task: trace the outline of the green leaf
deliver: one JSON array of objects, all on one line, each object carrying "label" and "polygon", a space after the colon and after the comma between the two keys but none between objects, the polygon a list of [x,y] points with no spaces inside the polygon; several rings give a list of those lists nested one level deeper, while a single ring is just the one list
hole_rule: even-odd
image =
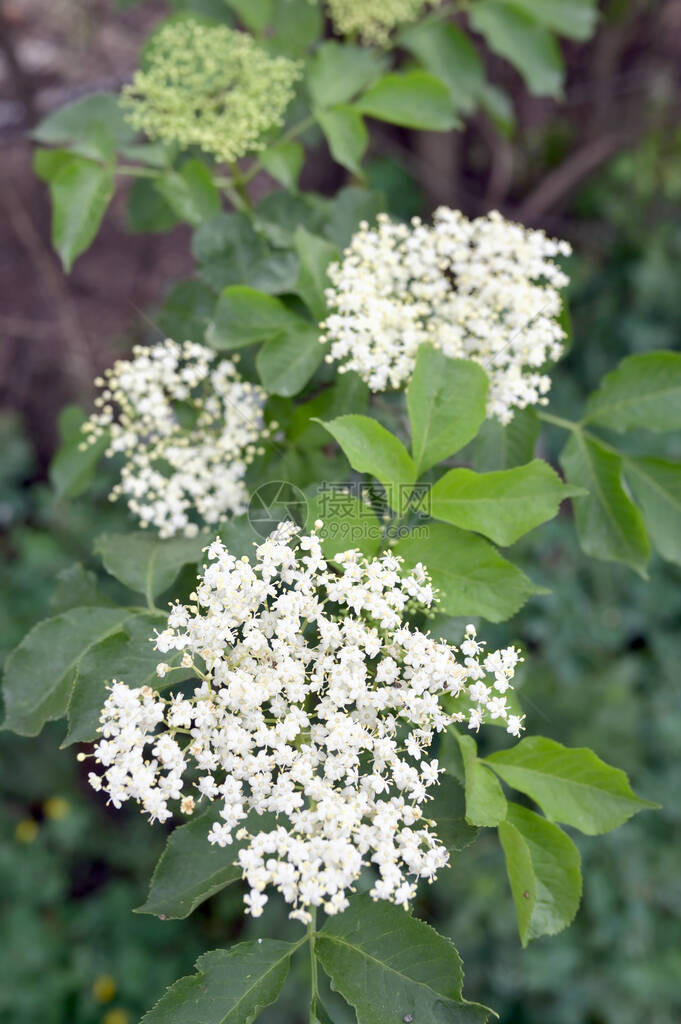
[{"label": "green leaf", "polygon": [[274,51],[292,57],[302,57],[310,46],[316,42],[324,28],[324,19],[321,5],[307,0],[273,0],[274,4],[273,24],[275,33],[268,38],[268,44]]},{"label": "green leaf", "polygon": [[127,211],[128,225],[131,232],[136,233],[164,233],[175,227],[179,222],[179,218],[166,200],[156,188],[156,182],[147,178],[140,178],[133,181],[127,197]]},{"label": "green leaf", "polygon": [[381,482],[385,488],[388,503],[395,511],[400,511],[408,498],[416,478],[416,466],[400,441],[378,422],[365,416],[347,415],[322,424],[340,445],[353,469],[361,473],[369,473]]},{"label": "green leaf", "polygon": [[66,145],[85,156],[109,159],[115,148],[121,148],[134,140],[135,132],[125,119],[118,103],[118,98],[114,93],[95,92],[59,109],[45,117],[31,134],[34,140],[49,145]]},{"label": "green leaf", "polygon": [[332,385],[310,400],[294,408],[287,426],[287,437],[298,446],[321,447],[328,443],[327,432],[320,421],[333,418],[342,414],[364,412],[368,403],[369,392],[367,385],[353,370],[337,376]]},{"label": "green leaf", "polygon": [[512,100],[508,93],[485,79],[481,95],[481,107],[501,133],[508,138],[512,138],[516,124],[515,112]]},{"label": "green leaf", "polygon": [[294,192],[298,190],[298,179],[305,160],[305,150],[300,143],[294,141],[281,142],[265,150],[259,154],[260,162],[270,175],[288,190]]},{"label": "green leaf", "polygon": [[307,63],[306,74],[307,87],[313,106],[324,108],[346,103],[379,77],[382,72],[385,62],[373,50],[350,44],[344,44],[331,40],[323,43]]},{"label": "green leaf", "polygon": [[595,439],[575,430],[559,457],[569,483],[587,488],[589,496],[573,498],[576,523],[581,547],[590,557],[625,563],[645,578],[650,546],[642,515],[621,487],[622,459]]},{"label": "green leaf", "polygon": [[109,436],[107,431],[93,443],[81,448],[85,443],[85,437],[81,428],[87,417],[78,406],[66,406],[61,412],[59,418],[59,430],[62,442],[50,466],[49,476],[57,498],[76,498],[86,490],[94,478],[97,465],[109,444]]},{"label": "green leaf", "polygon": [[178,662],[177,651],[165,657],[157,651],[151,641],[155,630],[163,629],[166,622],[166,614],[144,614],[129,617],[119,631],[89,648],[78,663],[68,710],[68,731],[62,743],[62,748],[77,742],[90,742],[96,738],[101,710],[106,699],[108,685],[114,680],[125,682],[131,687],[152,686],[156,689],[166,688],[181,679],[175,672],[161,680],[156,673],[156,667],[162,660],[172,665]]},{"label": "green leaf", "polygon": [[510,62],[522,75],[531,94],[560,98],[564,77],[564,66],[560,49],[555,39],[547,30],[531,17],[511,4],[495,0],[479,0],[470,8],[469,17],[472,28],[484,37],[492,51]]},{"label": "green leaf", "polygon": [[309,531],[317,520],[323,520],[323,528],[318,532],[325,557],[332,559],[340,552],[356,548],[369,558],[375,555],[380,547],[383,534],[382,527],[373,510],[362,502],[357,496],[350,493],[343,494],[338,488],[316,493],[308,499],[306,527]]},{"label": "green leaf", "polygon": [[208,842],[207,836],[214,822],[220,820],[218,807],[214,806],[186,824],[175,828],[169,837],[164,851],[155,867],[146,901],[134,912],[154,915],[167,919],[182,919],[187,917],[205,900],[241,878],[243,873],[241,868],[235,865],[239,846],[238,842],[226,848]]},{"label": "green leaf", "polygon": [[507,802],[500,785],[493,773],[477,756],[477,745],[472,736],[460,733],[453,729],[449,732],[454,735],[458,743],[464,765],[466,822],[477,827],[493,827],[503,821],[507,813]]},{"label": "green leaf", "polygon": [[155,182],[155,187],[176,215],[193,226],[197,226],[220,212],[221,206],[220,197],[209,171],[201,160],[192,159],[184,162],[180,171],[166,170]]},{"label": "green leaf", "polygon": [[549,819],[575,828],[589,835],[600,834],[618,827],[640,810],[659,806],[638,798],[631,789],[625,773],[604,763],[594,752],[586,748],[568,748],[550,739],[537,736],[525,738],[512,748],[489,755],[484,761],[510,786],[531,797],[541,808]]},{"label": "green leaf", "polygon": [[425,806],[424,813],[427,818],[436,822],[436,834],[451,854],[459,852],[474,842],[478,835],[478,829],[470,824],[466,819],[466,803],[464,791],[461,784],[448,774],[440,775],[438,786],[434,789],[434,797]]},{"label": "green leaf", "polygon": [[294,237],[295,246],[300,258],[300,270],[296,288],[297,293],[302,298],[316,320],[321,321],[326,316],[327,308],[324,290],[330,286],[327,271],[329,264],[339,259],[340,254],[337,248],[325,239],[311,233],[301,226],[296,231]]},{"label": "green leaf", "polygon": [[467,1002],[462,995],[463,972],[460,958],[452,943],[423,922],[412,917],[399,907],[382,900],[374,902],[366,895],[353,897],[349,908],[342,914],[329,918],[315,940],[315,951],[335,990],[355,1009],[358,1024],[389,1024],[409,1020],[424,1024],[472,1024],[487,1021],[490,1011],[480,1005]]},{"label": "green leaf", "polygon": [[655,547],[664,559],[681,565],[681,463],[650,457],[626,457],[624,461],[625,476],[642,511],[645,524]]},{"label": "green leaf", "polygon": [[308,382],[323,360],[325,349],[320,342],[319,331],[316,326],[300,320],[300,326],[295,329],[279,333],[264,344],[256,358],[256,367],[263,385],[269,393],[289,397],[298,394]]},{"label": "green leaf", "polygon": [[225,0],[229,7],[234,10],[244,26],[256,34],[261,34],[273,19],[273,5],[272,0]]},{"label": "green leaf", "polygon": [[516,411],[510,423],[504,426],[496,418],[485,420],[476,438],[474,456],[474,468],[479,471],[493,471],[513,468],[528,463],[533,459],[540,430],[540,421],[533,408],[530,407]]},{"label": "green leaf", "polygon": [[4,671],[5,726],[22,735],[35,736],[40,732],[46,722],[60,718],[67,709],[75,674],[81,660],[91,648],[122,628],[131,614],[129,609],[93,607],[73,608],[62,614],[38,623],[7,658]]},{"label": "green leaf", "polygon": [[[283,332],[292,333],[308,331],[312,325],[288,308],[281,300],[246,285],[232,285],[223,290],[217,304],[214,317],[206,332],[206,340],[211,347],[220,350],[230,350],[269,340]],[[319,351],[323,353],[322,345],[318,345]]]},{"label": "green leaf", "polygon": [[681,429],[681,352],[661,351],[630,356],[622,360],[617,368],[605,376],[598,390],[589,397],[585,420],[620,432],[630,429],[641,428],[657,432],[667,432]]},{"label": "green leaf", "polygon": [[356,109],[347,105],[339,105],[335,107],[316,111],[315,116],[326,138],[333,159],[356,175],[362,175],[361,162],[369,143],[369,134],[362,116]]},{"label": "green leaf", "polygon": [[434,518],[483,534],[502,546],[507,546],[542,523],[554,517],[562,501],[567,497],[586,493],[582,488],[568,487],[545,461],[537,459],[525,466],[494,472],[479,474],[465,468],[451,469],[431,489],[431,513]]},{"label": "green leaf", "polygon": [[508,0],[510,5],[522,11],[547,28],[557,33],[573,39],[586,40],[593,35],[598,17],[597,0]]},{"label": "green leaf", "polygon": [[405,127],[433,131],[449,131],[459,126],[449,89],[437,78],[428,72],[417,70],[386,74],[367,91],[355,105],[360,112],[376,119]]},{"label": "green leaf", "polygon": [[188,280],[179,283],[171,291],[157,317],[157,325],[166,337],[186,339],[202,343],[204,342],[207,329],[214,315],[215,299],[213,291],[199,281]]},{"label": "green leaf", "polygon": [[534,812],[514,803],[509,803],[507,818],[498,827],[499,838],[505,855],[507,872],[511,886],[522,945],[540,936],[557,934],[572,922],[580,904],[582,885],[579,852],[570,838],[557,826]]},{"label": "green leaf", "polygon": [[322,233],[342,251],[349,243],[360,220],[373,221],[385,207],[386,200],[382,193],[357,186],[349,186],[340,190],[329,204],[327,221]]},{"label": "green leaf", "polygon": [[97,588],[97,578],[95,573],[85,569],[82,563],[77,562],[57,573],[57,584],[49,600],[49,607],[55,615],[77,607],[105,605],[107,602],[101,599]]},{"label": "green leaf", "polygon": [[48,183],[52,202],[52,242],[59,255],[66,273],[70,271],[77,256],[87,249],[95,237],[114,190],[114,178],[113,171],[83,157],[73,155],[70,160],[63,163]]},{"label": "green leaf", "polygon": [[201,560],[203,550],[209,541],[209,537],[204,533],[192,538],[178,537],[163,539],[148,531],[136,531],[129,533],[100,535],[96,540],[94,549],[101,557],[106,570],[127,587],[146,596],[149,602],[169,588],[185,564],[195,564]]},{"label": "green leaf", "polygon": [[472,113],[478,103],[484,83],[484,70],[482,62],[471,40],[460,28],[449,22],[427,19],[420,23],[411,25],[400,33],[399,42],[420,60],[426,69],[447,85],[456,108],[467,113]]},{"label": "green leaf", "polygon": [[264,234],[257,231],[248,217],[241,213],[221,213],[200,225],[194,232],[192,243],[192,252],[199,265],[198,272],[200,279],[218,292],[227,286],[247,281],[251,287],[270,294],[281,294],[294,290],[298,274],[298,259],[295,253],[286,249],[275,249],[268,242]]},{"label": "green leaf", "polygon": [[434,585],[440,592],[439,611],[452,616],[480,616],[492,622],[504,621],[516,613],[532,595],[547,592],[542,588],[537,586],[517,567],[503,558],[489,542],[475,535],[442,523],[429,523],[398,542],[393,550],[404,559],[408,568],[420,561],[426,564]]},{"label": "green leaf", "polygon": [[203,954],[196,962],[198,974],[182,978],[169,988],[162,998],[142,1019],[141,1024],[252,1024],[262,1009],[275,1001],[280,993],[289,971],[291,956],[304,940],[294,944],[271,939],[243,942],[227,950],[216,950]]},{"label": "green leaf", "polygon": [[473,361],[448,358],[430,345],[421,345],[418,351],[416,363],[407,391],[407,402],[412,436],[411,447],[419,476],[427,469],[458,451],[474,438],[485,418],[489,380],[484,370]]}]

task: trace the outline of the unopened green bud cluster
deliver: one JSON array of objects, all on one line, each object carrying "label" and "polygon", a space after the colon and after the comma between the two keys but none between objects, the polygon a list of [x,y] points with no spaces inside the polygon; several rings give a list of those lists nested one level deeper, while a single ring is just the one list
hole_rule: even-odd
[{"label": "unopened green bud cluster", "polygon": [[131,84],[123,89],[121,103],[130,123],[153,139],[177,143],[184,148],[195,145],[223,162],[231,162],[248,153],[264,148],[263,135],[283,122],[286,109],[293,96],[295,83],[301,73],[300,64],[287,58],[270,56],[248,35],[221,25],[207,25],[192,19],[166,23],[152,39],[147,50],[144,68],[136,72]]},{"label": "unopened green bud cluster", "polygon": [[[390,32],[402,23],[413,21],[419,17],[426,5],[426,0],[383,0],[379,3],[365,0],[326,0],[329,14],[339,34],[347,36],[358,34],[365,43],[388,46]],[[431,0],[435,4],[440,0]]]}]

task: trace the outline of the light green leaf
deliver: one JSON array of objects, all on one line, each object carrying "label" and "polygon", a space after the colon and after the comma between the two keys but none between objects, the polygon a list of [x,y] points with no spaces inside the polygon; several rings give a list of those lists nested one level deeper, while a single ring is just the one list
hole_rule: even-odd
[{"label": "light green leaf", "polygon": [[450,22],[427,19],[403,30],[399,37],[399,43],[417,57],[428,71],[435,75],[447,85],[456,108],[467,113],[472,113],[478,102],[483,89],[484,75],[483,64],[470,38],[459,28]]},{"label": "light green leaf", "polygon": [[466,803],[464,791],[461,784],[453,777],[447,774],[441,774],[433,797],[424,807],[425,817],[436,822],[436,834],[451,854],[459,852],[474,842],[478,835],[478,829],[470,824],[466,818]]},{"label": "light green leaf", "polygon": [[313,106],[324,108],[346,103],[379,77],[386,62],[370,49],[350,44],[330,40],[324,42],[307,63],[306,74],[307,85]]},{"label": "light green leaf", "polygon": [[598,390],[591,395],[587,404],[585,420],[621,432],[629,429],[642,428],[657,432],[667,432],[681,429],[681,352],[660,351],[630,356],[622,360],[617,368],[605,376]]},{"label": "light green leaf", "polygon": [[355,107],[365,115],[400,126],[431,131],[450,131],[459,125],[454,106],[449,90],[438,78],[425,71],[414,70],[387,74],[377,82],[355,103]]},{"label": "light green leaf", "polygon": [[404,507],[416,478],[416,466],[400,441],[378,422],[368,417],[356,415],[346,415],[322,424],[340,445],[353,469],[361,473],[369,473],[381,482],[386,490],[386,500],[394,510],[399,511]]},{"label": "light green leaf", "polygon": [[570,838],[556,824],[517,804],[509,802],[507,818],[498,827],[499,838],[505,855],[507,872],[511,886],[522,945],[540,936],[557,934],[569,925],[574,918],[580,903],[582,886],[579,852]]},{"label": "light green leaf", "polygon": [[184,162],[179,171],[167,170],[155,180],[155,187],[176,215],[191,225],[196,226],[219,213],[221,208],[220,197],[209,171],[201,160],[192,159]]},{"label": "light green leaf", "polygon": [[431,489],[431,513],[433,517],[466,529],[481,533],[503,546],[509,545],[539,525],[555,516],[562,501],[569,496],[587,493],[581,488],[565,486],[559,477],[545,461],[537,459],[525,466],[494,472],[479,474],[465,468],[451,469]]},{"label": "light green leaf", "polygon": [[328,265],[340,257],[338,249],[324,238],[311,233],[301,226],[297,228],[294,237],[295,246],[300,258],[300,270],[296,289],[317,322],[323,320],[327,311],[325,289],[330,286],[327,271]]},{"label": "light green leaf", "polygon": [[642,510],[644,521],[654,545],[663,558],[681,565],[681,463],[650,457],[626,457],[624,461],[625,476]]},{"label": "light green leaf", "polygon": [[362,502],[357,496],[350,493],[344,494],[338,489],[317,492],[308,499],[306,527],[309,531],[318,519],[325,525],[318,531],[324,556],[332,559],[340,552],[356,548],[368,557],[375,555],[380,546],[383,534],[382,527],[373,510]]},{"label": "light green leaf", "polygon": [[130,616],[118,631],[89,648],[78,662],[68,710],[68,731],[62,743],[62,748],[77,742],[90,742],[96,738],[100,714],[107,695],[107,688],[113,680],[122,681],[132,687],[148,685],[160,690],[184,678],[175,672],[160,680],[156,673],[156,666],[163,661],[173,665],[179,660],[176,652],[162,656],[151,642],[155,630],[163,630],[167,620],[164,614],[145,614]]},{"label": "light green leaf", "polygon": [[22,735],[35,736],[40,732],[46,722],[60,718],[66,712],[76,671],[81,660],[93,646],[122,629],[131,614],[129,609],[119,608],[85,607],[72,609],[62,614],[38,623],[7,658],[4,672],[5,726]]},{"label": "light green leaf", "polygon": [[227,950],[216,950],[203,954],[196,962],[198,974],[182,978],[169,988],[162,998],[142,1019],[141,1024],[252,1024],[262,1009],[276,1000],[288,975],[291,956],[304,940],[294,944],[271,939],[243,942]]},{"label": "light green leaf", "polygon": [[328,443],[327,432],[320,421],[334,418],[339,415],[350,413],[363,413],[368,403],[369,392],[367,386],[357,373],[351,371],[337,376],[332,386],[327,388],[310,400],[294,408],[287,426],[287,434],[290,440],[298,446],[321,447]]},{"label": "light green leaf", "polygon": [[57,498],[76,498],[86,490],[93,480],[98,462],[103,455],[109,443],[109,435],[107,431],[93,443],[81,448],[86,438],[81,428],[87,417],[78,406],[66,406],[61,412],[59,418],[59,430],[62,442],[50,466],[49,476]]},{"label": "light green leaf", "polygon": [[146,596],[149,602],[169,588],[184,565],[198,563],[202,557],[202,552],[212,538],[205,533],[192,538],[178,537],[163,539],[148,531],[137,531],[129,533],[100,535],[96,540],[94,549],[101,557],[106,570],[127,587]]},{"label": "light green leaf", "polygon": [[625,563],[645,578],[647,564],[650,554],[650,546],[642,515],[622,488],[622,458],[604,446],[594,438],[577,431],[572,434],[560,457],[568,482],[586,488],[589,496],[573,499],[576,523],[581,547],[590,557]]},{"label": "light green leaf", "polygon": [[522,75],[531,93],[537,95],[557,97],[561,96],[564,74],[564,65],[560,49],[555,39],[547,30],[531,17],[511,4],[495,0],[479,0],[469,10],[469,19],[473,29],[483,35],[492,51],[510,62]]},{"label": "light green leaf", "polygon": [[48,183],[52,202],[52,242],[61,259],[64,269],[68,273],[77,257],[88,248],[96,235],[114,189],[114,177],[112,169],[76,155],[63,163]]},{"label": "light green leaf", "polygon": [[640,810],[658,807],[654,803],[639,799],[632,791],[625,773],[604,763],[594,752],[586,748],[568,748],[552,740],[542,737],[527,737],[510,749],[492,754],[484,760],[507,784],[531,797],[541,808],[549,819],[574,827],[589,835],[607,832],[619,826]]},{"label": "light green leaf", "polygon": [[227,5],[236,13],[243,25],[257,35],[261,34],[272,21],[274,13],[272,0],[226,0]]},{"label": "light green leaf", "polygon": [[367,896],[355,896],[346,912],[329,919],[315,939],[315,949],[321,965],[330,978],[332,985],[355,1010],[358,1024],[393,1024],[406,1020],[427,1024],[477,1024],[487,1020],[491,1011],[480,1005],[467,1002],[462,995],[463,972],[460,958],[452,943],[423,922],[412,917],[399,907],[382,900],[374,902]]},{"label": "light green leaf", "polygon": [[206,332],[206,339],[209,345],[218,350],[230,350],[269,340],[283,332],[304,332],[310,328],[310,323],[292,311],[279,299],[244,285],[233,285],[224,289],[219,298],[213,319]]},{"label": "light green leaf", "polygon": [[540,420],[532,407],[516,411],[511,422],[504,426],[496,418],[485,420],[476,438],[473,465],[477,471],[492,471],[508,469],[528,463],[533,459],[540,430]]},{"label": "light green leaf", "polygon": [[362,175],[361,162],[369,143],[369,134],[361,114],[355,109],[347,105],[339,105],[335,107],[316,111],[315,116],[326,138],[333,159],[356,175]]},{"label": "light green leaf", "polygon": [[168,838],[165,849],[156,865],[151,881],[147,900],[134,912],[154,915],[167,919],[183,919],[190,915],[202,902],[242,877],[242,869],[235,865],[240,844],[236,842],[225,848],[209,843],[207,836],[214,822],[220,820],[218,806],[213,806],[186,824],[175,828]]},{"label": "light green leaf", "polygon": [[309,0],[273,0],[274,6],[273,24],[274,32],[268,39],[269,46],[275,51],[291,57],[303,57],[310,46],[317,41],[324,28],[324,18],[322,6]]},{"label": "light green leaf", "polygon": [[547,28],[557,33],[573,39],[586,40],[593,35],[598,17],[597,0],[508,0],[510,5],[519,9]]},{"label": "light green leaf", "polygon": [[325,349],[320,342],[319,331],[316,326],[300,320],[300,325],[294,329],[277,334],[263,345],[256,358],[256,367],[263,385],[269,393],[288,397],[298,394],[308,382],[323,360]]},{"label": "light green leaf", "polygon": [[407,391],[407,403],[412,434],[411,448],[419,476],[427,469],[458,451],[474,438],[485,418],[489,380],[484,370],[473,361],[448,358],[430,345],[422,345],[418,351],[416,363]]},{"label": "light green leaf", "polygon": [[[542,588],[537,586],[517,567],[503,558],[489,542],[475,535],[442,523],[431,523],[398,542],[394,549],[396,553],[404,558],[408,568],[422,561],[428,569],[434,585],[440,592],[439,611],[452,616],[480,616],[492,622],[499,622],[509,618],[521,608],[530,596],[547,592]],[[422,536],[425,528],[428,535]]]},{"label": "light green leaf", "polygon": [[43,119],[31,134],[34,140],[49,145],[66,145],[85,156],[109,159],[116,147],[121,148],[135,140],[135,132],[125,119],[119,105],[117,96],[112,93],[96,92],[60,108]]},{"label": "light green leaf", "polygon": [[279,182],[289,191],[296,192],[298,187],[298,179],[305,160],[305,148],[298,142],[292,141],[280,142],[280,143],[265,150],[259,154],[260,162],[272,177]]},{"label": "light green leaf", "polygon": [[452,729],[448,731],[457,739],[464,767],[466,820],[469,824],[480,827],[493,827],[503,821],[507,813],[507,802],[500,785],[493,773],[477,756],[477,745],[472,736]]}]

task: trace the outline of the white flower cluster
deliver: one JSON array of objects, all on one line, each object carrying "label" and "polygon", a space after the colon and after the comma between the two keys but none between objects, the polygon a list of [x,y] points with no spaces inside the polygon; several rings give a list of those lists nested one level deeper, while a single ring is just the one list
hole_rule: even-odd
[{"label": "white flower cluster", "polygon": [[134,347],[132,360],[120,360],[95,383],[103,389],[95,403],[99,410],[83,426],[90,445],[107,430],[111,438],[106,455],[125,454],[120,480],[109,495],[113,501],[122,496],[143,527],[154,526],[162,537],[196,535],[199,529],[196,519],[213,525],[228,513],[239,514],[247,509],[248,495],[243,479],[248,465],[269,433],[263,424],[264,390],[240,378],[233,360],[217,359],[214,352],[202,345],[188,341],[181,344],[168,340],[150,347]]},{"label": "white flower cluster", "polygon": [[540,371],[544,364],[561,356],[564,332],[556,319],[562,310],[559,291],[569,280],[553,259],[571,251],[567,242],[549,239],[542,231],[525,229],[494,212],[471,221],[460,212],[442,207],[435,212],[432,227],[415,217],[409,225],[392,223],[386,214],[379,216],[376,228],[363,221],[340,262],[328,269],[332,286],[325,292],[331,313],[322,325],[323,341],[331,340],[329,360],[344,361],[341,370],[356,370],[374,392],[404,386],[411,376],[419,346],[428,341],[449,357],[470,358],[483,366],[490,377],[488,415],[508,424],[515,409],[545,402],[551,379]]},{"label": "white flower cluster", "polygon": [[[183,775],[189,771],[198,796],[222,805],[207,839],[223,847],[239,841],[238,860],[251,891],[244,897],[249,913],[258,917],[268,899],[263,890],[273,885],[293,907],[291,916],[307,922],[310,906],[322,906],[331,915],[347,907],[347,896],[364,867],[372,863],[378,871],[371,895],[403,905],[414,895],[418,878],[433,879],[449,858],[423,811],[442,770],[429,752],[434,736],[456,721],[477,729],[484,718],[504,720],[509,734],[520,735],[522,720],[508,712],[506,694],[519,657],[513,647],[486,655],[471,625],[459,650],[406,623],[407,613],[424,610],[435,600],[429,578],[421,565],[405,575],[400,559],[389,553],[367,561],[355,549],[336,556],[333,566],[325,561],[316,533],[300,536],[296,526],[283,523],[256,551],[255,565],[231,555],[217,538],[207,550],[209,557],[189,606],[173,605],[167,629],[155,638],[159,652],[181,651],[182,663],[203,681],[194,689],[165,699],[149,688],[133,689],[115,682],[104,707],[95,757],[105,772],[89,776],[95,789],[105,788],[115,806],[133,798],[153,819],[167,820],[170,800],[181,800],[181,811],[192,812],[196,797],[183,794]],[[271,824],[258,816],[274,814]],[[159,675],[170,671],[162,662]]]}]

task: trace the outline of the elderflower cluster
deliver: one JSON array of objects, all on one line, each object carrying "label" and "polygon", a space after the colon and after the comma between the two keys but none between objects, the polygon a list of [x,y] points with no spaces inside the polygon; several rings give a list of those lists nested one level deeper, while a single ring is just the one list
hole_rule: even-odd
[{"label": "elderflower cluster", "polygon": [[[336,30],[341,35],[350,36],[358,34],[365,43],[385,46],[389,44],[390,32],[401,24],[416,20],[425,8],[428,0],[384,0],[380,3],[369,3],[365,0],[327,0],[327,8]],[[439,0],[430,0],[432,5],[438,4]]]},{"label": "elderflower cluster", "polygon": [[282,124],[285,111],[293,96],[295,84],[301,74],[300,64],[285,57],[271,56],[246,33],[233,30],[223,25],[205,25],[193,19],[165,23],[152,38],[147,48],[144,67],[137,71],[131,84],[123,88],[121,103],[130,123],[153,139],[178,143],[183,147],[198,146],[221,161],[231,162],[248,153],[264,148],[263,133]]},{"label": "elderflower cluster", "polygon": [[110,499],[126,498],[130,511],[140,520],[141,527],[157,527],[162,538],[180,534],[196,536],[200,523],[215,524],[228,513],[241,514],[248,506],[248,494],[244,481],[247,466],[262,449],[258,444],[269,435],[262,418],[266,393],[259,387],[241,379],[232,360],[217,359],[214,352],[202,345],[188,341],[181,344],[168,340],[150,347],[135,346],[132,360],[119,360],[95,383],[103,389],[94,404],[100,409],[83,426],[86,447],[107,432],[110,440],[106,455],[124,454],[120,480],[111,491]]},{"label": "elderflower cluster", "polygon": [[[392,552],[367,561],[356,549],[337,555],[333,566],[325,561],[316,532],[301,536],[297,527],[285,522],[255,551],[255,564],[229,553],[218,538],[207,549],[208,560],[189,605],[173,605],[166,628],[154,641],[159,652],[174,652],[202,681],[165,699],[148,687],[131,689],[121,682],[113,683],[101,716],[101,737],[94,754],[105,772],[89,776],[93,787],[107,791],[115,807],[132,798],[155,821],[171,816],[170,801],[181,801],[180,809],[190,813],[199,800],[215,801],[219,808],[207,838],[211,843],[231,847],[250,889],[244,900],[251,915],[260,915],[272,885],[293,908],[291,916],[307,922],[311,905],[335,915],[347,906],[347,896],[364,867],[372,864],[377,872],[371,896],[403,904],[414,896],[418,878],[432,881],[449,857],[428,817],[428,804],[442,769],[429,751],[435,735],[457,721],[477,730],[484,718],[503,720],[509,733],[518,736],[522,718],[509,713],[506,696],[519,656],[513,647],[487,654],[470,625],[459,650],[407,623],[410,612],[423,611],[435,600],[429,577],[420,564],[408,573]],[[195,793],[184,794],[188,774]],[[162,662],[158,675],[172,671]]]},{"label": "elderflower cluster", "polygon": [[448,356],[474,360],[484,367],[490,379],[488,414],[505,424],[511,421],[515,409],[545,402],[551,379],[540,369],[560,356],[565,333],[557,320],[562,308],[560,291],[569,281],[554,259],[571,251],[567,242],[550,239],[543,233],[505,220],[497,211],[470,221],[461,212],[442,207],[435,212],[432,227],[414,218],[409,225],[392,223],[386,215],[380,215],[375,228],[362,221],[341,261],[328,269],[332,286],[325,292],[331,313],[322,325],[323,341],[331,340],[329,361],[342,361],[341,370],[356,370],[374,391],[403,387],[410,380],[419,346],[428,341]]}]

